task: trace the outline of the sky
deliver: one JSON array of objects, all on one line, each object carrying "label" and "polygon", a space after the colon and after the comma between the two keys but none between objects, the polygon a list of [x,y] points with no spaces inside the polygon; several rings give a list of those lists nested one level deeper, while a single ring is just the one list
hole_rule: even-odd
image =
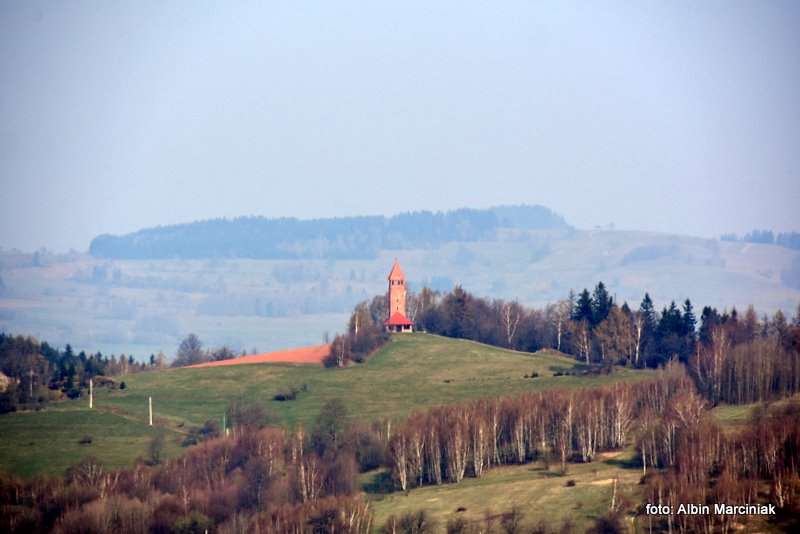
[{"label": "sky", "polygon": [[580,229],[613,223],[619,228],[708,236],[761,228],[800,231],[800,3],[789,1],[619,2],[272,2],[209,3],[141,0],[125,2],[40,1],[0,1],[0,247],[21,249],[86,250],[93,236],[200,219],[254,215],[310,218],[525,203],[547,205]]}]

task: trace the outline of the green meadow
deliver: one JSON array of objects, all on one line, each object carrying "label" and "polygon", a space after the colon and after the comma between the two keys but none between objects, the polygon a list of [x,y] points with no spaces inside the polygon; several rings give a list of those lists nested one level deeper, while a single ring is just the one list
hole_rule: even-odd
[{"label": "green meadow", "polygon": [[[622,451],[618,453],[601,454],[594,462],[585,464],[570,464],[566,475],[559,474],[557,466],[551,465],[549,469],[539,462],[515,466],[505,466],[489,470],[480,478],[466,478],[458,484],[446,484],[413,489],[407,493],[397,492],[384,494],[370,493],[377,526],[384,525],[390,516],[398,517],[405,513],[425,510],[438,525],[438,530],[443,532],[447,522],[459,517],[477,526],[485,526],[487,516],[495,520],[495,528],[499,528],[499,515],[509,511],[516,505],[522,512],[523,533],[532,531],[542,523],[551,531],[556,531],[567,522],[572,524],[574,532],[583,532],[599,517],[608,513],[612,498],[614,479],[617,479],[617,503],[637,502],[641,499],[640,468],[632,463],[633,451]],[[369,491],[372,478],[382,476],[380,471],[362,476],[365,487]]]},{"label": "green meadow", "polygon": [[[211,419],[221,424],[227,403],[239,399],[261,404],[283,424],[289,426],[311,424],[326,401],[338,397],[345,402],[353,419],[365,422],[382,419],[399,420],[413,411],[462,400],[554,388],[590,387],[622,380],[638,380],[650,376],[650,372],[618,368],[610,375],[583,375],[576,361],[549,349],[532,354],[501,349],[473,342],[418,333],[395,336],[366,362],[341,369],[327,369],[310,365],[263,364],[193,369],[173,369],[157,372],[146,372],[122,377],[126,385],[124,390],[97,389],[94,410],[89,410],[87,399],[59,402],[39,412],[17,413],[0,417],[0,469],[25,476],[41,473],[58,474],[82,457],[93,455],[112,466],[128,465],[146,453],[153,429],[147,426],[148,398],[152,396],[156,425],[167,430],[167,455],[179,455],[182,436],[190,426],[198,426]],[[275,394],[293,387],[302,389],[295,401],[273,401]],[[93,438],[92,444],[78,444],[87,435]],[[577,375],[553,376],[563,371],[575,371]]]}]

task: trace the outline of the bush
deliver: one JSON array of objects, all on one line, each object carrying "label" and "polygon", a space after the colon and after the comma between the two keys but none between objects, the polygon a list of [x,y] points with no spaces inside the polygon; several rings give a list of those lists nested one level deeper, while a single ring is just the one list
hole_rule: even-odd
[{"label": "bush", "polygon": [[510,511],[503,514],[500,521],[502,531],[506,534],[516,534],[522,532],[522,527],[521,525],[524,515],[521,508],[515,505]]},{"label": "bush", "polygon": [[299,387],[293,386],[287,391],[281,391],[277,393],[273,396],[273,400],[281,402],[295,400],[300,392],[301,391],[307,391],[307,385],[303,383],[303,386]]},{"label": "bush", "polygon": [[150,441],[148,448],[148,459],[152,466],[160,464],[163,459],[163,455],[165,442],[165,436],[163,430],[159,429]]},{"label": "bush", "polygon": [[448,521],[445,529],[447,534],[466,534],[470,532],[469,523],[467,520],[462,517],[456,517]]},{"label": "bush", "polygon": [[534,372],[531,373],[530,378],[537,378],[539,377],[539,373],[534,371]]},{"label": "bush", "polygon": [[213,527],[213,523],[211,519],[201,513],[196,511],[192,511],[187,515],[179,519],[173,524],[172,531],[176,534],[203,534]]},{"label": "bush", "polygon": [[91,444],[93,440],[92,436],[89,435],[85,435],[77,442],[82,445],[86,445]]},{"label": "bush", "polygon": [[623,534],[626,530],[622,523],[619,515],[615,513],[611,513],[600,517],[596,520],[594,525],[587,532],[587,534]]},{"label": "bush", "polygon": [[221,435],[219,424],[213,420],[207,420],[202,427],[194,427],[190,429],[188,434],[182,443],[183,447],[195,445],[206,440],[218,437]]},{"label": "bush", "polygon": [[227,421],[229,426],[234,428],[239,427],[243,427],[255,430],[265,427],[275,422],[276,418],[271,414],[261,405],[250,401],[234,400],[228,406],[226,412]]},{"label": "bush", "polygon": [[355,439],[355,443],[356,459],[358,463],[360,472],[363,472],[378,468],[386,463],[386,451],[384,445],[378,435],[368,429],[358,429],[354,431]]},{"label": "bush", "polygon": [[383,532],[390,533],[415,534],[427,534],[437,532],[437,525],[434,519],[424,510],[414,512],[408,512],[399,517],[390,516],[383,528]]},{"label": "bush", "polygon": [[567,481],[565,485],[567,487],[575,487],[576,485],[576,481],[573,479],[571,479]]}]

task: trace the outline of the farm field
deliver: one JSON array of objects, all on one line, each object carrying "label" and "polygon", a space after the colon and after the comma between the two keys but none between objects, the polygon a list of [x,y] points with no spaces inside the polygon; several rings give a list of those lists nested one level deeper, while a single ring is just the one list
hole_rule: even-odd
[{"label": "farm field", "polygon": [[[552,351],[541,351],[535,354],[515,352],[471,342],[418,333],[395,336],[365,363],[342,369],[325,369],[317,365],[260,364],[213,368],[179,369],[125,376],[126,390],[97,390],[94,412],[89,410],[84,399],[62,402],[40,412],[22,413],[0,417],[0,468],[19,474],[59,473],[83,456],[106,454],[113,465],[124,465],[143,455],[151,431],[146,426],[148,397],[152,395],[157,422],[171,431],[169,454],[177,454],[181,433],[210,419],[221,422],[226,407],[231,400],[244,399],[262,404],[285,425],[310,424],[326,401],[335,398],[343,399],[353,418],[362,421],[402,418],[415,410],[467,399],[545,389],[595,386],[621,380],[638,380],[651,376],[651,372],[620,369],[609,375],[583,376],[552,376],[558,371],[581,370],[574,360]],[[111,440],[101,453],[96,445],[82,446],[77,443],[86,434],[96,436],[102,433],[110,438],[127,436],[120,445]],[[276,393],[305,385],[295,401],[279,402],[272,399]],[[61,459],[51,458],[52,436],[66,444],[70,452]],[[524,377],[537,372],[537,379]]]}]

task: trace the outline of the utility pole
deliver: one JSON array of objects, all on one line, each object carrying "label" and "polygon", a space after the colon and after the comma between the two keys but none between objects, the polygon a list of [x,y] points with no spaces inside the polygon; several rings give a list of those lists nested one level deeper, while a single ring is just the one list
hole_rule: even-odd
[{"label": "utility pole", "polygon": [[92,409],[93,407],[93,380],[91,377],[89,380],[89,408]]},{"label": "utility pole", "polygon": [[152,401],[152,396],[150,396],[149,398],[148,396],[149,404],[149,426],[153,426],[153,420]]}]

